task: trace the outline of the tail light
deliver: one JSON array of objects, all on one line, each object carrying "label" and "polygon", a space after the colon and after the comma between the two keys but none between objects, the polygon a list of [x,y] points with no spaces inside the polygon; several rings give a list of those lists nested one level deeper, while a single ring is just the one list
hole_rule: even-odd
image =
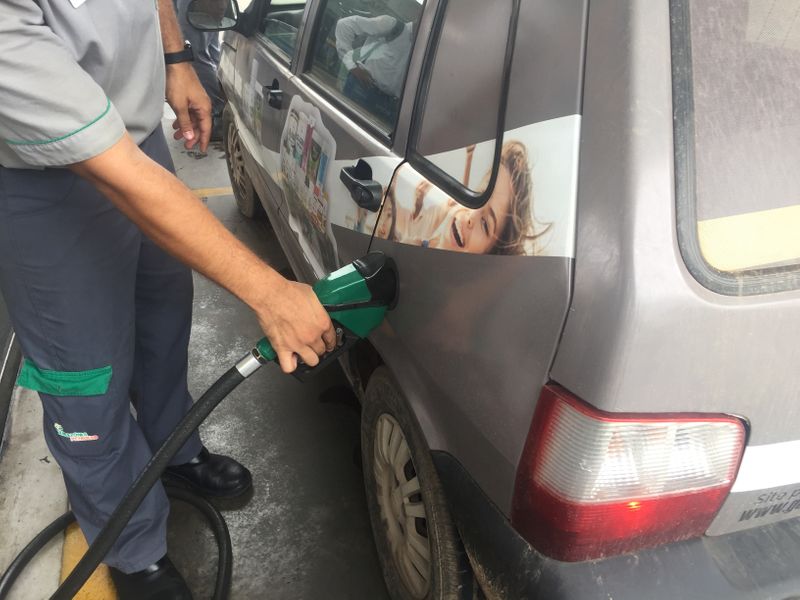
[{"label": "tail light", "polygon": [[512,524],[538,550],[556,559],[570,561],[595,559],[701,535],[708,527],[730,490],[741,459],[745,437],[744,425],[738,418],[721,414],[638,414],[601,412],[586,404],[555,383],[543,388],[517,474],[512,511]]}]

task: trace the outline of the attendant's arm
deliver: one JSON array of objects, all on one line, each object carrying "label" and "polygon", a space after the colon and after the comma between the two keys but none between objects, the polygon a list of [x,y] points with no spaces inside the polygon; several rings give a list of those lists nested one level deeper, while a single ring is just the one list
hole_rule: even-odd
[{"label": "attendant's arm", "polygon": [[[188,150],[198,144],[201,151],[206,152],[212,128],[211,102],[201,84],[190,62],[166,65],[166,98],[177,117],[173,125],[175,130],[174,139],[185,139],[184,145]],[[181,52],[184,47],[184,39],[173,8],[173,0],[158,0],[158,9],[164,53]]]},{"label": "attendant's arm", "polygon": [[321,353],[334,349],[336,338],[330,319],[309,286],[288,281],[263,262],[231,234],[179,180],[154,162],[139,149],[129,136],[125,135],[119,142],[98,156],[71,166],[71,170],[90,181],[157,244],[186,264],[232,292],[254,310],[264,331],[276,352],[282,369],[287,373],[297,367],[296,354],[308,365],[317,365]]}]

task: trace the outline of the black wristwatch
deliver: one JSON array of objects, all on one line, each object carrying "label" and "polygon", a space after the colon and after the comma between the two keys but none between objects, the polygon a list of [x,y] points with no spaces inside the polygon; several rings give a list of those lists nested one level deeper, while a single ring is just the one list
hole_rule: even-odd
[{"label": "black wristwatch", "polygon": [[182,51],[163,54],[166,65],[174,64],[184,62],[193,62],[193,53],[191,43],[185,40],[184,48]]}]

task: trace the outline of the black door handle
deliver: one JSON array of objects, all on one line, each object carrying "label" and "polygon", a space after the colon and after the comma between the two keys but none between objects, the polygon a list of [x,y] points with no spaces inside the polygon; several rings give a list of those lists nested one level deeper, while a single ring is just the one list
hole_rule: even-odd
[{"label": "black door handle", "polygon": [[282,109],[283,93],[280,87],[280,85],[277,79],[274,79],[271,86],[264,86],[263,91],[266,92],[268,105],[273,108],[278,109]]},{"label": "black door handle", "polygon": [[377,212],[380,208],[383,196],[383,187],[379,182],[372,180],[372,170],[368,163],[360,159],[356,165],[352,167],[344,167],[340,172],[340,179],[345,186],[350,192],[352,198],[358,206],[372,212]]}]

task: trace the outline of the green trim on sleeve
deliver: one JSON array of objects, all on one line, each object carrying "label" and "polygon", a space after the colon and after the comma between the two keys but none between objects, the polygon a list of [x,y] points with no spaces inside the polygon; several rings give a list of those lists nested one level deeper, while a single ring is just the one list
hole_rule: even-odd
[{"label": "green trim on sleeve", "polygon": [[72,132],[59,137],[48,139],[47,140],[31,141],[3,140],[8,144],[14,146],[41,145],[58,142],[75,135],[88,128],[99,121],[108,114],[111,108],[111,104],[110,99],[107,98],[107,105],[104,111],[97,117],[87,124]]},{"label": "green trim on sleeve", "polygon": [[113,373],[111,365],[96,369],[70,372],[39,369],[33,362],[26,358],[24,362],[17,381],[18,385],[32,390],[56,396],[95,396],[107,393]]}]

